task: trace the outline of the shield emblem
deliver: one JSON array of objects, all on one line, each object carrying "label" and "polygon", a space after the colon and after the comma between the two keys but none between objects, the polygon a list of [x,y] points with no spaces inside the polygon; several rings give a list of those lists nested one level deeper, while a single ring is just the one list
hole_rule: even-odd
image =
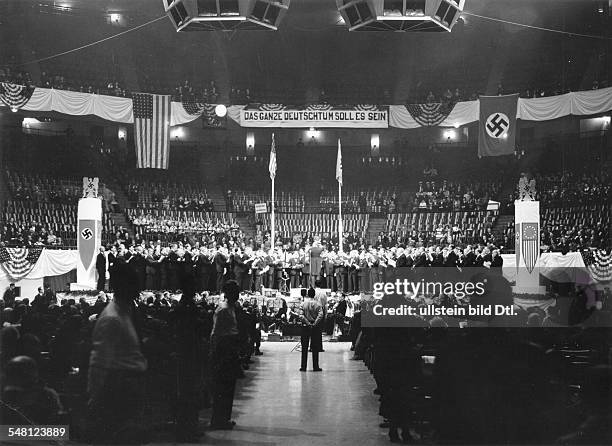
[{"label": "shield emblem", "polygon": [[79,220],[78,235],[79,233],[78,244],[79,257],[83,267],[86,271],[90,268],[95,256],[96,236],[96,232],[95,228],[96,222],[95,220]]},{"label": "shield emblem", "polygon": [[528,271],[531,275],[537,261],[539,254],[539,236],[538,223],[522,223],[522,241],[521,246],[523,254],[523,260]]}]

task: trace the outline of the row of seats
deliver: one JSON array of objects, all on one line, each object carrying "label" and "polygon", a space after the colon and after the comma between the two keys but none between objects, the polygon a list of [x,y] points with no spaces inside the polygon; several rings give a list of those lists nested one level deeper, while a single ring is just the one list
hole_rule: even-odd
[{"label": "row of seats", "polygon": [[[46,201],[57,202],[76,202],[82,195],[83,188],[81,179],[70,177],[59,178],[40,174],[30,174],[7,170],[6,175],[7,185],[13,198],[17,200],[32,200],[42,202]],[[99,187],[104,187],[104,185],[99,185]]]},{"label": "row of seats", "polygon": [[[65,246],[76,246],[77,218],[77,205],[42,203],[28,201],[18,201],[8,200],[5,206],[2,218],[2,237],[9,243],[21,239],[25,242],[38,242],[40,237],[43,244],[47,244],[49,234],[61,238],[61,243]],[[113,234],[115,229],[113,221],[108,214],[103,213],[102,225],[103,239],[105,240]]]},{"label": "row of seats", "polygon": [[126,210],[127,215],[130,220],[134,220],[138,218],[150,218],[161,219],[165,218],[171,220],[197,221],[201,219],[225,222],[229,224],[235,223],[235,216],[233,213],[219,212],[205,212],[193,211],[171,210],[162,210],[158,209],[146,210],[130,208]]},{"label": "row of seats", "polygon": [[200,184],[181,183],[171,182],[157,182],[140,181],[136,182],[132,182],[127,186],[128,197],[134,206],[145,208],[152,208],[161,206],[166,209],[170,209],[190,207],[199,207],[200,201],[203,206],[207,204],[209,199],[207,190],[205,186]]},{"label": "row of seats", "polygon": [[[269,210],[271,207],[271,192],[266,192],[232,191],[228,196],[228,201],[231,207],[234,212],[242,212],[246,213],[254,211],[254,205],[257,203],[266,203]],[[275,210],[281,212],[304,212],[305,208],[305,199],[302,192],[281,191],[275,195]]]},{"label": "row of seats", "polygon": [[[280,213],[275,216],[275,231],[283,237],[292,237],[296,234],[303,234],[308,233],[314,235],[334,234],[338,232],[338,219],[337,215],[323,214],[284,214]],[[369,223],[369,215],[365,214],[350,214],[343,216],[343,229],[344,233],[355,233],[361,236],[365,236]],[[262,222],[265,230],[269,230],[271,226],[270,218],[269,214],[263,214]]]},{"label": "row of seats", "polygon": [[133,225],[135,234],[137,239],[150,240],[176,241],[187,235],[193,235],[197,236],[217,234],[225,234],[239,229],[234,214],[222,212],[209,212],[166,210],[157,210],[127,209],[127,217]]},{"label": "row of seats", "polygon": [[[343,189],[342,194],[343,206],[345,202],[349,206],[356,209],[360,212],[367,212],[380,213],[385,206],[397,200],[398,190],[397,186],[388,188],[357,188]],[[339,199],[337,191],[326,189],[321,192],[319,202],[323,208],[331,206],[337,207]]]},{"label": "row of seats", "polygon": [[421,238],[435,240],[448,240],[449,235],[454,243],[459,242],[465,243],[478,242],[486,239],[490,241],[493,236],[491,230],[498,215],[497,211],[463,211],[457,212],[416,213],[402,214],[389,214],[386,223],[386,232],[408,236],[417,236]]}]

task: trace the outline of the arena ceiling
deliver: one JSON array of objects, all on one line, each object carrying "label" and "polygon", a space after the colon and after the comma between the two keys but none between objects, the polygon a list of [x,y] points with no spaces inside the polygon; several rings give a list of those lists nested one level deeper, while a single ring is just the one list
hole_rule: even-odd
[{"label": "arena ceiling", "polygon": [[[321,90],[344,92],[348,98],[367,88],[389,95],[396,102],[428,90],[444,90],[448,87],[492,92],[500,81],[509,89],[536,82],[557,83],[570,78],[587,86],[592,76],[587,73],[594,57],[610,54],[610,41],[573,37],[510,25],[466,15],[463,23],[451,33],[434,34],[382,33],[349,33],[341,22],[335,0],[292,0],[289,11],[277,32],[240,31],[228,32],[176,33],[168,18],[138,30],[50,62],[61,62],[64,67],[95,56],[97,50],[112,53],[123,66],[123,77],[132,89],[137,89],[143,73],[165,82],[176,79],[177,85],[185,79],[200,81],[215,79],[222,91],[232,87],[249,88],[254,92],[290,91],[307,100],[315,100]],[[2,56],[11,55],[16,62],[24,63],[74,48],[131,28],[164,14],[161,0],[111,0],[19,1],[9,0],[1,3]],[[465,10],[471,13],[535,26],[595,35],[611,33],[608,1],[584,0],[467,0]],[[110,26],[107,17],[110,13],[120,14],[124,22],[119,26]]]}]

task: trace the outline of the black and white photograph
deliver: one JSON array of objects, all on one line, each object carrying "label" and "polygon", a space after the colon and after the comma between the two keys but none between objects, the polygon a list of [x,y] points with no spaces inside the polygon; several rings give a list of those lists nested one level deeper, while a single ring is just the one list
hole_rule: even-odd
[{"label": "black and white photograph", "polygon": [[264,446],[505,445],[612,445],[612,35],[612,0],[0,0],[0,444],[9,446],[174,445]]}]

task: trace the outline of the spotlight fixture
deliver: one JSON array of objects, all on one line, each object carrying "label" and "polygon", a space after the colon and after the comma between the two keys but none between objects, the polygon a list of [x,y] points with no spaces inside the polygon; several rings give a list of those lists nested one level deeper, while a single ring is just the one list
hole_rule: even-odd
[{"label": "spotlight fixture", "polygon": [[217,104],[215,108],[215,114],[219,117],[225,117],[227,113],[227,107],[223,104]]},{"label": "spotlight fixture", "polygon": [[349,27],[349,31],[383,31],[424,32],[450,32],[457,21],[465,5],[465,0],[336,0],[337,7],[344,21]]},{"label": "spotlight fixture", "polygon": [[291,0],[162,0],[166,13],[171,20],[177,31],[210,31],[221,30],[225,31],[242,30],[277,30],[279,25],[287,11]]}]

